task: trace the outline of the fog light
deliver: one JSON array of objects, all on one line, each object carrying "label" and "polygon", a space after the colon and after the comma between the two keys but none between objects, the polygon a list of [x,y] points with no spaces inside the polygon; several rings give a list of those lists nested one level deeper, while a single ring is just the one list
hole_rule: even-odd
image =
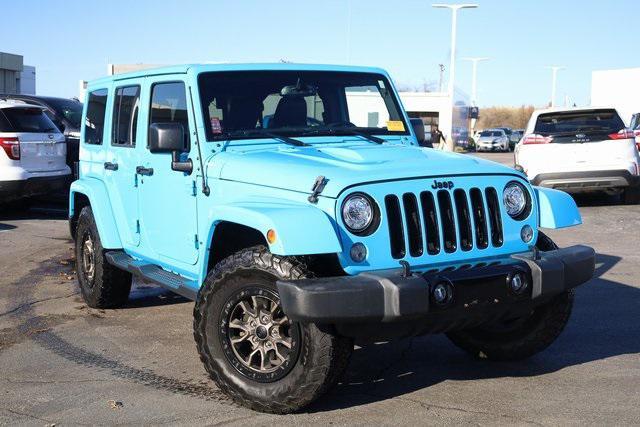
[{"label": "fog light", "polygon": [[451,302],[453,298],[453,287],[451,283],[447,281],[439,281],[432,289],[432,297],[434,302],[438,305],[445,305]]},{"label": "fog light", "polygon": [[533,239],[533,230],[531,226],[529,225],[524,225],[521,230],[521,238],[523,242],[528,243]]},{"label": "fog light", "polygon": [[519,295],[525,292],[529,285],[526,275],[522,272],[515,272],[509,276],[508,280],[510,289],[514,294]]},{"label": "fog light", "polygon": [[353,244],[350,250],[350,256],[353,261],[358,263],[362,262],[366,259],[367,255],[367,251],[366,246],[362,243],[357,243]]}]

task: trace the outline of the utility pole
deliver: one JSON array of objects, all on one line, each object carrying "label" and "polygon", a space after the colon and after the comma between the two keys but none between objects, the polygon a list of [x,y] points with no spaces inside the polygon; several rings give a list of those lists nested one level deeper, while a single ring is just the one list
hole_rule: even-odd
[{"label": "utility pole", "polygon": [[556,92],[557,84],[557,72],[566,68],[567,67],[561,66],[548,66],[545,68],[553,70],[552,71],[552,76],[551,97],[550,107],[555,107]]},{"label": "utility pole", "polygon": [[454,142],[452,137],[453,129],[453,118],[454,96],[455,64],[456,48],[457,26],[457,14],[460,9],[471,8],[477,8],[478,4],[432,4],[432,7],[437,8],[445,8],[450,9],[452,13],[451,30],[451,46],[449,72],[448,90],[449,106],[449,110],[447,113],[448,125],[449,125],[446,148],[449,152],[454,150]]},{"label": "utility pole", "polygon": [[443,86],[444,72],[445,68],[444,64],[439,64],[439,92],[443,92]]}]

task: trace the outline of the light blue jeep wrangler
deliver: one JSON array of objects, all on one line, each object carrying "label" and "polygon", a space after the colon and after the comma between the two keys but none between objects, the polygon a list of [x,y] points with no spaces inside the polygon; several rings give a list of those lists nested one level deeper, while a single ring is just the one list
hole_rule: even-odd
[{"label": "light blue jeep wrangler", "polygon": [[583,245],[560,249],[538,229],[579,225],[581,218],[574,202],[566,193],[531,186],[520,172],[478,158],[419,147],[417,135],[423,124],[412,125],[385,70],[370,68],[284,64],[252,65],[181,65],[118,75],[91,82],[87,88],[80,152],[79,179],[70,187],[70,228],[75,239],[80,290],[88,306],[104,308],[125,305],[134,275],[194,300],[194,335],[203,364],[219,387],[241,403],[258,410],[285,414],[307,405],[338,381],[347,364],[355,341],[369,342],[445,331],[456,345],[476,356],[496,360],[520,360],[544,349],[557,338],[571,314],[574,288],[590,279],[594,271],[594,250]]}]

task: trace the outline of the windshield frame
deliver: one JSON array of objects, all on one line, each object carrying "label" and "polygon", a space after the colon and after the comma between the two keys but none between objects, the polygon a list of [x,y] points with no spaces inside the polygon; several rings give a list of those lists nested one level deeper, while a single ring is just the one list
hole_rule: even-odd
[{"label": "windshield frame", "polygon": [[[411,130],[397,92],[390,79],[386,74],[373,71],[356,71],[308,69],[304,69],[262,70],[240,70],[206,71],[197,74],[196,79],[198,95],[198,101],[204,126],[205,142],[212,143],[230,142],[240,140],[267,140],[281,142],[272,134],[276,134],[280,137],[299,138],[314,138],[321,140],[328,137],[343,136],[355,136],[354,132],[366,134],[373,137],[380,136],[393,138],[407,137],[411,135]],[[325,125],[283,128],[262,128],[258,127],[248,129],[250,136],[244,135],[240,131],[238,136],[230,136],[224,133],[219,135],[213,134],[208,124],[210,120],[207,99],[203,94],[203,79],[219,74],[240,74],[243,73],[253,73],[276,74],[280,73],[321,74],[357,74],[371,76],[371,79],[381,81],[386,93],[387,101],[384,94],[380,94],[391,117],[393,112],[392,108],[396,110],[398,117],[392,120],[402,122],[403,131],[392,131],[382,128],[360,127],[329,127]],[[260,135],[262,130],[265,135]]]}]

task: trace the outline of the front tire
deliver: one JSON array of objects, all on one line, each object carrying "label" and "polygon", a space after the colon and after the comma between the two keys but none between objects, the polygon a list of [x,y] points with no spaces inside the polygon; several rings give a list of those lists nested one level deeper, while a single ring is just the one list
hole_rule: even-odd
[{"label": "front tire", "polygon": [[82,297],[88,306],[94,308],[119,308],[127,302],[131,287],[131,274],[115,267],[107,262],[91,207],[87,206],[82,209],[79,215],[76,228],[75,248],[77,277]]},{"label": "front tire", "polygon": [[276,285],[277,280],[293,280],[312,276],[304,265],[290,258],[273,255],[265,247],[260,246],[240,251],[219,263],[209,274],[199,293],[194,310],[194,335],[200,357],[207,371],[218,387],[240,404],[262,412],[289,413],[308,405],[335,384],[347,366],[353,347],[353,341],[316,325],[291,322],[282,311]]},{"label": "front tire", "polygon": [[[447,333],[448,338],[457,346],[477,358],[499,361],[516,361],[528,358],[550,346],[558,337],[564,329],[571,315],[574,297],[573,291],[568,291],[559,295],[542,305],[537,307],[526,316],[516,319],[509,319],[471,329]],[[550,238],[539,231],[536,247],[543,252],[559,248]]]}]

